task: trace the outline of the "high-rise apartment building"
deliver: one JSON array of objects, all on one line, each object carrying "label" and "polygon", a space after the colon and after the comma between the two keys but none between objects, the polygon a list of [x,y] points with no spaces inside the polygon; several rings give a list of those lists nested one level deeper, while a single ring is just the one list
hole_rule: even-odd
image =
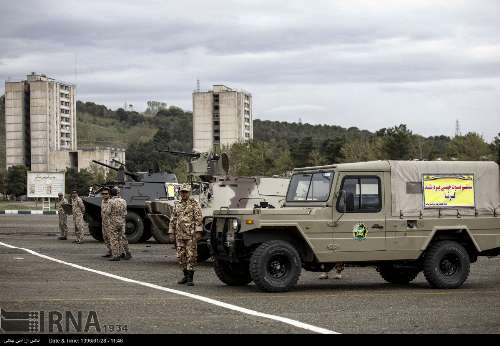
[{"label": "high-rise apartment building", "polygon": [[74,85],[55,80],[42,74],[31,73],[24,81],[5,83],[5,112],[6,134],[6,166],[24,165],[34,172],[53,171],[57,165],[56,161],[57,151],[77,151],[76,113],[76,91]]},{"label": "high-rise apartment building", "polygon": [[218,147],[228,146],[234,143],[248,141],[253,139],[253,122],[252,97],[250,93],[243,91],[237,91],[223,85],[214,85],[213,90],[201,92],[196,90],[193,94],[193,150],[199,152],[209,152]]}]

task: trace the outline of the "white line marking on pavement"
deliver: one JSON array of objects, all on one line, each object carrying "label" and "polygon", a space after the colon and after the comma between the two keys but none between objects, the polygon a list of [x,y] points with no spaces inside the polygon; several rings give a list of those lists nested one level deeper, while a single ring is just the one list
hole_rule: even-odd
[{"label": "white line marking on pavement", "polygon": [[89,268],[68,262],[63,261],[58,259],[41,254],[29,249],[14,246],[1,242],[0,245],[10,248],[23,250],[33,255],[55,262],[75,268],[130,283],[132,283],[151,288],[187,297],[220,307],[239,312],[249,315],[268,319],[280,322],[299,328],[321,334],[340,334],[337,332],[333,331],[284,317],[263,313],[231,304],[226,303],[213,299],[198,295],[164,287],[149,283],[131,279],[113,274]]}]

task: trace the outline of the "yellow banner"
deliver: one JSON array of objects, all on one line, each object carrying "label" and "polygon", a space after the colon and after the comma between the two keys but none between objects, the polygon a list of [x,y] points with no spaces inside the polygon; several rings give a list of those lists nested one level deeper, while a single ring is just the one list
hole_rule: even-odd
[{"label": "yellow banner", "polygon": [[424,208],[457,207],[475,207],[474,180],[474,175],[424,175],[423,179],[424,199]]}]

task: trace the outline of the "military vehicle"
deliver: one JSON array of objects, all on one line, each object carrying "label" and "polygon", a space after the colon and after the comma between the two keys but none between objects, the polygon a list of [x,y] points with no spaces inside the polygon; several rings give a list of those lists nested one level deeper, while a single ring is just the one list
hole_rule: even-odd
[{"label": "military vehicle", "polygon": [[155,172],[141,173],[128,171],[123,164],[118,168],[93,160],[93,162],[110,169],[118,171],[117,182],[110,182],[91,191],[90,196],[81,198],[85,205],[86,211],[85,218],[89,226],[89,233],[97,240],[102,241],[101,214],[101,199],[100,192],[104,186],[120,186],[122,197],[126,200],[127,204],[126,234],[129,242],[134,243],[145,241],[151,237],[151,225],[146,215],[145,202],[152,199],[167,197],[167,185],[170,183],[178,183],[175,174],[160,172]]},{"label": "military vehicle", "polygon": [[214,271],[221,281],[228,285],[245,285],[253,281],[260,290],[271,292],[288,291],[296,285],[302,270],[322,272],[331,270],[337,262],[350,266],[374,266],[386,282],[397,284],[408,284],[422,271],[431,288],[459,288],[468,277],[471,264],[480,256],[500,256],[500,206],[499,167],[495,162],[395,161],[372,161],[295,169],[290,182],[284,207],[280,209],[249,208],[237,209],[221,209],[214,212],[211,230],[210,247],[215,260]]},{"label": "military vehicle", "polygon": [[[256,205],[266,208],[279,208],[285,200],[285,195],[289,180],[288,178],[270,177],[232,177],[227,175],[229,168],[229,160],[226,154],[190,153],[175,152],[167,152],[191,157],[188,170],[192,189],[192,197],[198,200],[202,208],[204,229],[204,238],[198,242],[199,261],[210,257],[210,252],[207,244],[211,221],[213,211],[220,208],[244,208]],[[147,215],[153,225],[152,229],[153,237],[160,243],[169,243],[168,231],[170,217],[178,197],[179,184],[167,184],[167,196],[151,201],[146,202]]]}]

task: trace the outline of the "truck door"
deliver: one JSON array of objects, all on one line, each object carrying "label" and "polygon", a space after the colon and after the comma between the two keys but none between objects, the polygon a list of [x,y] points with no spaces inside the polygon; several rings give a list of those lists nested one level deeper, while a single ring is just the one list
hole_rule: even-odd
[{"label": "truck door", "polygon": [[[334,236],[335,252],[367,252],[381,250],[386,250],[385,233],[386,227],[384,197],[384,189],[383,184],[384,180],[384,176],[383,172],[377,173],[355,173],[350,172],[346,173],[340,173],[338,181],[337,191],[345,191],[345,214],[339,207],[339,199],[335,205],[338,221],[336,227],[333,228]],[[359,260],[364,259],[360,257]]]}]

